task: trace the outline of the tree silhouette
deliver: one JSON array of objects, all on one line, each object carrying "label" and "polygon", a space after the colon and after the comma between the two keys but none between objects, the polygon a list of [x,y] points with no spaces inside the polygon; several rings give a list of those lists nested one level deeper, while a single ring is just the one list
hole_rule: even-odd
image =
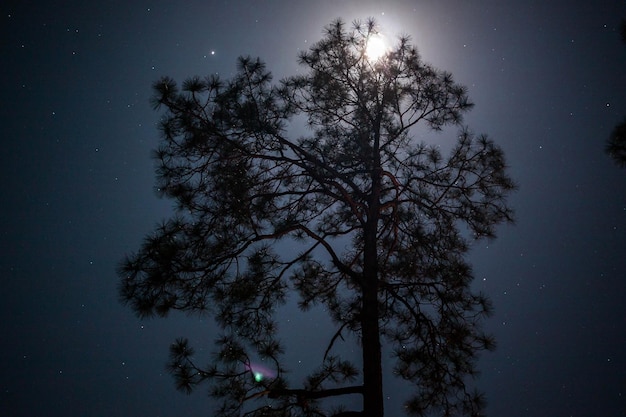
[{"label": "tree silhouette", "polygon": [[[626,118],[614,128],[606,143],[605,151],[613,159],[616,164],[622,167],[626,167]],[[626,44],[626,19],[622,19],[620,26],[620,33],[622,41]]]},{"label": "tree silhouette", "polygon": [[626,167],[626,117],[623,121],[614,128],[608,140],[605,148],[607,153],[614,161],[618,165],[622,167]]},{"label": "tree silhouette", "polygon": [[[462,123],[462,114],[472,107],[465,88],[455,83],[451,75],[424,64],[406,36],[375,61],[366,55],[367,41],[379,32],[373,19],[349,28],[340,19],[327,26],[323,39],[298,58],[306,72],[275,84],[260,60],[240,57],[237,74],[230,80],[190,78],[179,89],[173,80],[165,77],[154,84],[154,105],[167,110],[160,126],[164,139],[156,154],[159,192],[177,202],[177,213],[148,236],[138,252],[127,257],[120,265],[120,296],[140,316],[166,315],[171,309],[212,314],[221,328],[210,365],[199,365],[186,338],[172,344],[169,368],[179,389],[189,392],[202,382],[210,382],[210,394],[220,400],[219,416],[383,416],[382,343],[389,347],[395,359],[394,374],[410,382],[415,390],[404,407],[410,415],[425,415],[435,410],[445,415],[479,415],[483,396],[468,389],[478,351],[494,347],[493,339],[481,331],[481,318],[492,311],[486,296],[471,292],[472,269],[464,259],[473,239],[493,238],[495,225],[513,219],[505,198],[515,186],[505,172],[504,152],[485,136],[476,136],[462,126],[448,157],[443,157],[437,145],[418,142],[410,135],[420,124],[433,131]],[[320,363],[298,388],[288,382],[276,314],[290,295],[297,296],[300,309],[323,305],[337,329],[320,351]],[[362,395],[364,411],[326,410],[322,399],[349,394]],[[362,359],[355,364],[338,355],[335,343],[345,335],[354,334],[362,347]],[[306,119],[308,135],[295,138],[293,125]],[[256,367],[260,363],[272,372],[264,379]]]}]

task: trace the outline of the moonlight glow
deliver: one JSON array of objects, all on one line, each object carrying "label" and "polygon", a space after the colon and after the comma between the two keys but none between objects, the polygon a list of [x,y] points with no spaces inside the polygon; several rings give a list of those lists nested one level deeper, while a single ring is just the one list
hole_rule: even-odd
[{"label": "moonlight glow", "polygon": [[385,42],[382,36],[376,34],[370,36],[367,42],[366,53],[367,57],[371,60],[377,60],[386,53],[387,47]]}]

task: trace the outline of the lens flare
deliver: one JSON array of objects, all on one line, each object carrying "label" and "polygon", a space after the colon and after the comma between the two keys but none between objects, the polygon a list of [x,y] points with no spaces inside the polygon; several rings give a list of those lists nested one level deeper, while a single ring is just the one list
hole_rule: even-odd
[{"label": "lens flare", "polygon": [[250,371],[253,377],[256,382],[260,382],[265,379],[269,378],[271,379],[276,377],[276,373],[272,370],[259,364],[251,362],[251,363],[246,365],[245,367],[247,371]]}]

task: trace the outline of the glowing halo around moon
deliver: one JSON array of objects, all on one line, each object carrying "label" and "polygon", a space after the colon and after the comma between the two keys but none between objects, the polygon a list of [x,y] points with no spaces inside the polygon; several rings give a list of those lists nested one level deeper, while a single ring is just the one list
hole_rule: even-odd
[{"label": "glowing halo around moon", "polygon": [[381,57],[386,53],[388,48],[384,39],[381,35],[377,34],[372,34],[367,41],[366,50],[366,55],[369,59],[374,61],[379,59]]}]

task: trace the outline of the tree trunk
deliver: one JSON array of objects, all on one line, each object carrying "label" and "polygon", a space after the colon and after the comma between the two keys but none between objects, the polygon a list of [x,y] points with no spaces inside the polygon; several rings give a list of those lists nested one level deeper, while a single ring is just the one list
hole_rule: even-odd
[{"label": "tree trunk", "polygon": [[368,216],[364,232],[364,253],[361,320],[364,387],[364,415],[371,417],[384,417],[381,351],[378,303],[378,280],[377,233],[379,213],[380,181],[379,172],[374,172],[373,177],[373,186]]},{"label": "tree trunk", "polygon": [[365,414],[369,417],[383,417],[383,393],[382,376],[381,349],[379,337],[378,307],[377,302],[377,285],[364,284],[363,295],[363,304],[361,321],[362,335],[363,370],[364,382],[363,393],[364,401],[363,400]]}]

